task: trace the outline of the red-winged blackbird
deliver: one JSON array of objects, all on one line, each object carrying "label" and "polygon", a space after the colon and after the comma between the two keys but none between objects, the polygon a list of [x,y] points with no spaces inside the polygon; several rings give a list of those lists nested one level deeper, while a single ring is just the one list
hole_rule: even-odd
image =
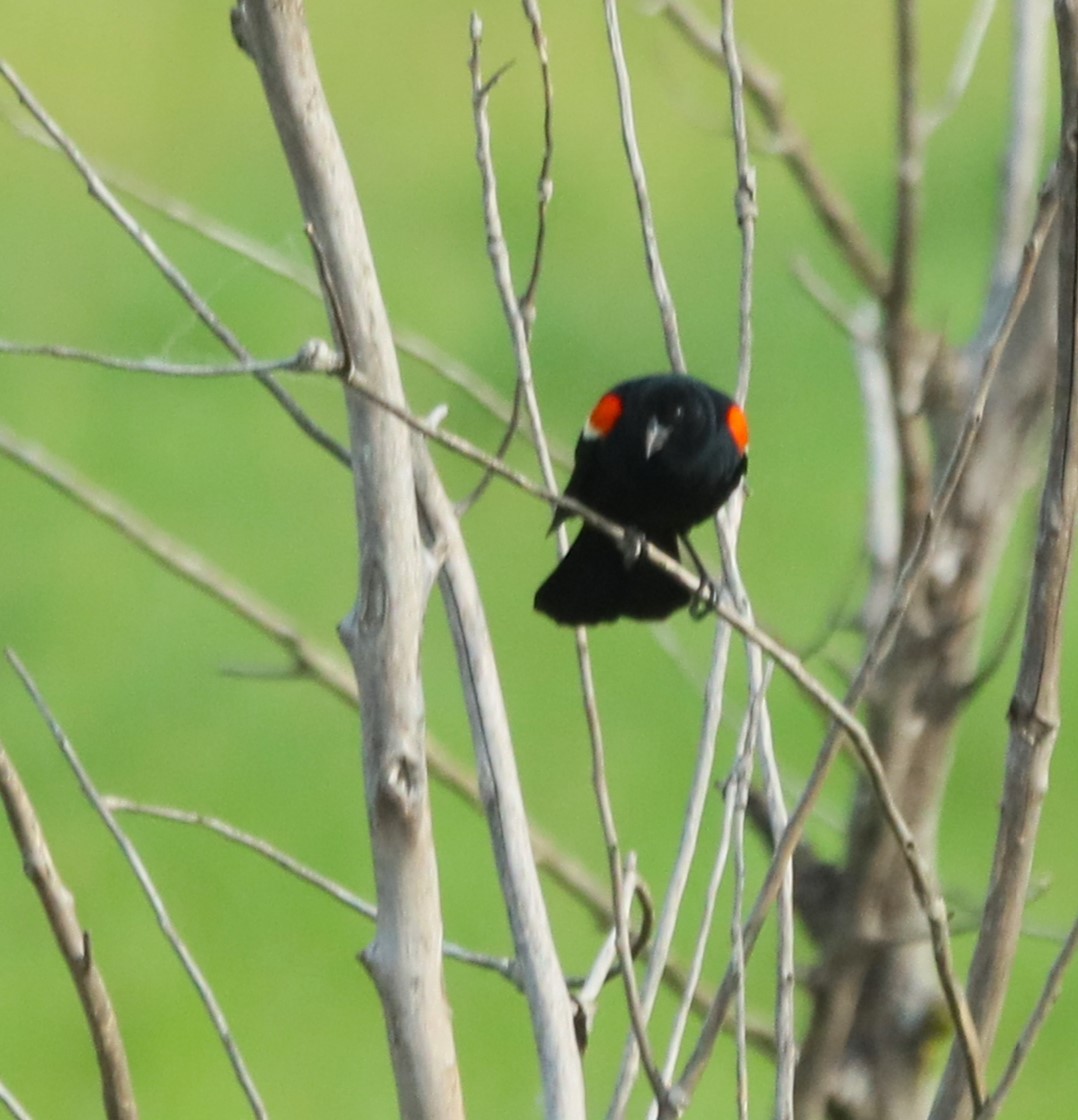
[{"label": "red-winged blackbird", "polygon": [[[679,559],[678,537],[719,510],[747,470],[748,424],[743,410],[727,396],[689,375],[657,374],[622,382],[602,396],[590,414],[575,448],[575,465],[564,493],[630,530],[636,530],[674,559]],[[624,549],[604,534],[584,524],[570,550],[535,594],[534,607],[560,624],[587,625],[619,618],[661,619],[691,602],[692,593],[645,559],[631,563]],[[559,507],[554,516],[551,532],[570,515]]]}]

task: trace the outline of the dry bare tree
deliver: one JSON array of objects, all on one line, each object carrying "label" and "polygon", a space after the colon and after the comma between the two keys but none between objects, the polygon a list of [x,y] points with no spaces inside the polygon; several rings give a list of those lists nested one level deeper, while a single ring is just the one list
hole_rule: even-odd
[{"label": "dry bare tree", "polygon": [[[873,1120],[997,1115],[1046,1015],[1078,940],[1077,924],[1064,944],[1002,1076],[989,1075],[1030,883],[1038,821],[1059,724],[1062,621],[1078,490],[1075,360],[1078,259],[1078,45],[1075,2],[1056,2],[1062,122],[1058,160],[1038,195],[1047,19],[1043,4],[1015,1],[1011,135],[1005,159],[997,243],[982,319],[972,339],[956,341],[919,322],[914,303],[927,141],[968,83],[993,5],[977,2],[943,104],[930,110],[919,91],[918,12],[911,0],[894,3],[898,106],[893,240],[887,252],[877,249],[797,128],[773,75],[738,49],[732,0],[715,27],[680,0],[666,0],[661,14],[729,78],[741,261],[739,397],[750,391],[757,194],[752,134],[782,158],[863,294],[846,306],[807,268],[803,283],[848,336],[862,389],[871,464],[866,540],[872,575],[859,616],[863,656],[844,696],[835,696],[795,653],[758,626],[736,556],[742,495],[717,520],[724,572],[698,752],[679,852],[656,907],[633,854],[623,850],[606,782],[603,739],[586,632],[575,638],[611,887],[601,886],[528,822],[493,645],[460,518],[430,454],[433,443],[482,467],[481,489],[495,477],[550,505],[559,502],[617,540],[625,529],[558,495],[554,460],[542,421],[529,352],[551,195],[553,73],[537,0],[523,4],[541,70],[545,123],[537,242],[523,293],[516,292],[499,206],[487,108],[501,73],[484,74],[480,17],[470,25],[473,110],[489,253],[517,364],[513,403],[494,400],[508,427],[494,454],[409,409],[397,350],[431,354],[423,340],[393,337],[355,188],[321,83],[301,0],[240,0],[231,16],[234,38],[256,67],[302,209],[333,343],[305,341],[285,360],[259,364],[145,231],[7,63],[0,73],[108,210],[233,355],[233,365],[195,367],[3,342],[8,355],[43,354],[169,375],[257,377],[309,437],[352,472],[359,539],[356,606],[340,629],[355,679],[275,609],[50,456],[0,426],[0,451],[80,502],[165,565],[256,626],[288,652],[296,670],[358,706],[376,907],[227,822],[98,793],[36,679],[13,651],[8,657],[149,896],[159,922],[198,989],[255,1116],[268,1113],[223,1011],[121,824],[123,815],[140,812],[196,825],[254,849],[376,920],[374,939],[361,956],[381,999],[401,1114],[412,1119],[462,1117],[466,1111],[442,962],[447,955],[501,973],[519,989],[530,1018],[547,1117],[690,1114],[721,1030],[733,1032],[737,1058],[735,1109],[749,1115],[749,1045],[768,1051],[775,1067],[768,1103],[778,1118]],[[983,625],[1002,552],[1024,492],[1044,477],[992,873],[968,975],[955,963],[950,912],[935,869],[937,839],[957,721],[978,694]],[[134,1087],[107,988],[12,761],[0,750],[0,786],[14,835],[76,984],[94,1040],[108,1116],[136,1116]],[[511,960],[489,958],[444,941],[430,780],[448,783],[484,813],[514,946]],[[474,779],[428,737],[419,653],[434,585],[448,617],[475,753]],[[671,370],[686,368],[649,197],[615,0],[603,4],[629,167]],[[776,754],[767,690],[774,673],[786,675],[827,723],[811,776],[789,804]],[[587,979],[569,986],[541,887],[543,869],[610,929]],[[827,862],[805,840],[805,828],[843,748],[860,773],[842,860]],[[631,1025],[614,1091],[586,1105],[583,1054],[598,1006],[624,1000]],[[277,382],[281,372],[336,379],[342,385],[350,443],[336,444]],[[765,922],[776,914],[773,1031],[749,1021],[746,979]],[[720,767],[715,736],[732,688],[727,678],[734,635],[745,638],[748,688],[736,754]],[[704,916],[687,966],[670,956],[693,865],[705,867]],[[802,1038],[795,1033],[795,914],[817,957],[803,987],[811,1011]],[[717,892],[732,882],[731,953],[709,990],[705,955],[724,935],[715,923]],[[771,859],[756,888],[746,871],[746,820],[765,838]],[[508,464],[504,456],[519,433],[536,447],[540,482]],[[663,982],[679,994],[674,1023],[662,1041],[652,1013]],[[695,592],[699,578],[648,545],[639,562],[659,565]],[[700,849],[701,821],[721,803],[722,828],[713,852]],[[954,1037],[938,1083],[925,1055],[940,1036]],[[492,393],[450,362],[433,360],[490,404]],[[25,1116],[12,1090],[0,1086],[8,1111]],[[1047,458],[1040,435],[1052,415]]]}]

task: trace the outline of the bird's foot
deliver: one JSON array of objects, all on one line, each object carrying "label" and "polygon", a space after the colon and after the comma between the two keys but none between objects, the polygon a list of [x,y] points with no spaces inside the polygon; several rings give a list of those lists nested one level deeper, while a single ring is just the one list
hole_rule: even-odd
[{"label": "bird's foot", "polygon": [[722,583],[702,574],[700,584],[694,592],[688,606],[689,615],[694,620],[699,620],[709,615],[720,600],[722,589]]}]

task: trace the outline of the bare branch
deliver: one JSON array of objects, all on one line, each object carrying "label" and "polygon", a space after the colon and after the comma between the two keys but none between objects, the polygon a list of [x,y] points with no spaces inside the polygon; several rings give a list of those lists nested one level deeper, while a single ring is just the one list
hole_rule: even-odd
[{"label": "bare branch", "polygon": [[[773,746],[770,714],[765,700],[772,666],[765,668],[759,647],[747,642],[750,696],[748,753],[744,765],[735,768],[735,890],[732,917],[735,966],[738,970],[736,1029],[738,1062],[739,1108],[747,1116],[748,1106],[744,945],[742,919],[745,887],[744,821],[751,776],[752,748],[759,750],[772,826],[776,833],[786,827],[788,818]],[[738,186],[734,204],[743,241],[739,291],[739,351],[737,396],[743,402],[747,396],[752,364],[752,310],[756,215],[756,171],[750,160],[744,96],[744,77],[735,30],[734,0],[722,0],[721,44],[729,82]],[[779,889],[778,906],[779,935],[777,993],[775,1009],[777,1056],[775,1108],[776,1120],[793,1120],[793,1090],[796,1055],[793,994],[794,972],[793,882],[792,865],[787,867]],[[738,612],[754,622],[750,599],[739,568],[736,546],[745,496],[742,489],[717,520],[726,584]]]},{"label": "bare branch", "polygon": [[[118,173],[100,172],[102,179],[185,228],[245,258],[259,267],[292,283],[310,295],[320,296],[319,283],[309,266],[295,261],[262,242],[215,218],[202,213],[183,200],[137,183]],[[511,415],[512,405],[469,366],[442,350],[428,338],[416,332],[396,327],[393,333],[398,350],[426,366],[458,388],[493,417],[508,423]],[[555,462],[565,466],[572,462],[571,452],[550,438],[551,455]],[[26,129],[17,120],[14,125],[26,138],[38,140],[54,151],[61,150],[50,140]],[[540,193],[549,195],[552,189],[542,185],[546,180],[541,178]],[[534,443],[534,437],[525,430],[523,437]]]},{"label": "bare branch", "polygon": [[[703,971],[705,953],[709,944],[714,920],[718,892],[724,878],[732,841],[735,813],[734,799],[729,796],[733,784],[728,780],[724,786],[724,808],[722,829],[704,899],[704,906],[696,937],[684,994],[675,1016],[662,1073],[669,1084],[672,1079],[687,1023],[693,997]],[[734,755],[734,770],[738,768],[744,755],[751,751],[751,720],[748,714],[742,723]],[[712,675],[724,684],[725,670],[719,669],[717,660]],[[648,1120],[653,1120],[659,1113],[654,1103],[649,1107]],[[728,644],[729,627],[720,626],[718,637],[725,632]],[[741,1030],[741,1024],[736,1024],[735,1029]]]},{"label": "bare branch", "polygon": [[976,1120],[992,1120],[997,1115],[1012,1087],[1052,1007],[1060,995],[1064,977],[1078,947],[1078,920],[1072,926],[1047,976],[1043,990],[1015,1047],[997,1086],[986,1100]]},{"label": "bare branch", "polygon": [[547,215],[554,188],[551,170],[554,149],[553,128],[553,89],[547,41],[542,25],[540,10],[537,0],[524,0],[523,8],[531,29],[533,41],[539,62],[543,94],[543,154],[537,186],[538,204],[536,239],[531,272],[527,286],[517,304],[530,338],[536,314],[535,300],[542,264],[547,228]]},{"label": "bare branch", "polygon": [[[667,1091],[665,1082],[654,1058],[647,1031],[647,1013],[642,1005],[634,971],[629,933],[629,910],[632,894],[626,895],[626,882],[630,874],[636,875],[635,856],[630,854],[623,865],[605,768],[605,754],[601,729],[598,724],[590,659],[585,656],[581,658],[592,753],[592,778],[608,860],[614,909],[616,942],[633,1034],[637,1049],[657,1100],[665,1101]],[[581,636],[582,628],[577,627],[577,636]]]},{"label": "bare branch", "polygon": [[[797,1052],[794,1018],[795,947],[793,862],[791,858],[780,883],[777,901],[778,939],[775,1014],[776,1054],[775,1120],[793,1120],[793,1094]],[[781,776],[776,759],[767,693],[774,663],[765,665],[759,647],[746,642],[749,670],[750,703],[749,710],[750,744],[758,754],[762,768],[769,821],[773,834],[780,834],[787,826],[789,817],[782,790]],[[733,525],[740,511],[737,505],[725,517],[719,517],[719,531],[726,582],[736,607],[747,618],[754,621],[753,611],[737,559]],[[744,788],[738,790],[739,818],[736,822],[735,855],[743,861],[743,831],[751,774],[746,772],[743,778]],[[737,897],[736,945],[743,951],[741,919],[742,897]],[[742,1007],[738,1022],[743,1025],[745,1013]],[[744,1036],[738,1038],[744,1051]]]},{"label": "bare branch", "polygon": [[255,375],[280,371],[329,373],[340,367],[340,359],[327,344],[319,340],[310,340],[292,357],[265,361],[246,360],[233,364],[175,363],[149,357],[137,359],[99,353],[61,345],[16,343],[0,338],[0,355],[46,357],[132,372],[141,372],[161,376],[183,378],[208,379]]},{"label": "bare branch", "polygon": [[[617,928],[611,930],[603,942],[590,970],[575,997],[578,1042],[583,1052],[590,1036],[598,1008],[598,997],[616,964],[618,952],[617,941]],[[632,891],[635,886],[635,868],[632,875],[625,876],[625,890]]]},{"label": "bare branch", "polygon": [[686,365],[678,331],[677,314],[661,260],[643,163],[636,134],[630,81],[621,38],[616,0],[603,0],[608,38],[616,76],[622,134],[639,212],[647,265],[658,305],[671,369],[677,372],[686,372]]},{"label": "bare branch", "polygon": [[868,462],[868,498],[865,531],[865,548],[870,562],[870,580],[861,611],[861,622],[866,634],[874,633],[884,617],[893,590],[900,557],[902,515],[901,510],[901,466],[893,386],[880,350],[878,338],[879,314],[875,305],[866,305],[857,316],[858,334],[854,343],[854,356],[864,413]]},{"label": "bare branch", "polygon": [[[106,1114],[110,1120],[137,1120],[138,1113],[128,1061],[116,1014],[103,977],[90,948],[90,936],[79,921],[73,894],[63,881],[54,862],[37,813],[12,761],[0,742],[0,793],[12,832],[22,857],[23,870],[35,888],[60,951],[67,965],[80,1000],[96,1053]],[[4,1101],[15,1117],[26,1115],[17,1101],[5,1091]]]},{"label": "bare branch", "polygon": [[794,258],[791,264],[793,275],[826,318],[833,324],[853,343],[866,343],[870,340],[857,308],[847,304],[812,265],[808,258],[800,255]]},{"label": "bare branch", "polygon": [[[529,326],[513,289],[512,272],[499,209],[496,178],[494,171],[489,122],[486,110],[489,95],[500,73],[484,83],[481,70],[480,49],[482,37],[482,22],[474,13],[470,25],[472,48],[470,59],[473,96],[473,110],[477,140],[476,157],[481,173],[485,225],[487,232],[487,245],[496,285],[510,332],[517,368],[517,397],[525,403],[545,484],[551,489],[555,489],[556,481],[536,396],[529,346]],[[558,537],[564,545],[564,533]]]},{"label": "bare branch", "polygon": [[923,413],[922,388],[927,369],[912,317],[913,280],[919,242],[924,166],[924,141],[919,124],[918,82],[920,77],[916,17],[916,0],[895,0],[897,55],[897,162],[895,192],[895,223],[890,280],[884,303],[883,339],[896,406],[898,442],[903,476],[903,544],[906,548],[924,520],[932,500],[932,463],[926,422]]},{"label": "bare branch", "polygon": [[[514,940],[518,970],[528,1001],[550,1116],[584,1117],[584,1089],[571,1009],[535,865],[549,858],[543,850],[554,845],[529,828],[514,755],[507,713],[477,582],[454,510],[438,479],[425,444],[414,439],[413,463],[425,533],[445,549],[439,580],[456,653],[475,750],[481,803],[487,818],[499,879]],[[604,897],[603,916],[611,910]]]},{"label": "bare branch", "polygon": [[923,139],[927,141],[932,135],[954,112],[969,86],[990,23],[996,8],[996,0],[976,0],[962,37],[945,90],[939,102],[933,108],[922,111],[919,125]]},{"label": "bare branch", "polygon": [[739,293],[739,349],[737,399],[744,404],[748,392],[752,355],[752,305],[756,210],[756,169],[750,161],[744,98],[743,75],[734,28],[734,0],[723,0],[721,40],[729,82],[736,168],[738,185],[735,195],[735,210],[742,239],[742,248]]},{"label": "bare branch", "polygon": [[[120,202],[94,168],[8,65],[0,59],[0,74],[12,87],[22,102],[84,179],[91,197],[98,201],[133,240],[201,321],[234,356],[243,361],[251,361],[250,354],[160,248],[152,237]],[[348,453],[341,445],[313,422],[287,392],[277,384],[269,373],[257,372],[256,378],[304,433],[341,462],[348,463]]]},{"label": "bare branch", "polygon": [[[747,1011],[746,1000],[747,965],[745,951],[743,916],[746,870],[744,843],[744,825],[753,765],[752,745],[756,735],[755,723],[759,709],[750,709],[746,748],[739,757],[727,786],[726,794],[733,805],[733,832],[734,868],[733,901],[730,914],[731,964],[735,974],[734,1012],[736,1051],[736,1094],[739,1120],[749,1120],[749,1092],[747,1058],[744,1030]],[[786,1109],[782,1098],[776,1101],[777,1111]]]},{"label": "bare branch", "polygon": [[[172,538],[103,489],[93,486],[44,450],[21,440],[0,424],[0,453],[27,469],[109,525],[161,565],[236,614],[281,647],[294,663],[296,676],[309,679],[352,708],[358,704],[358,693],[353,673],[336,657],[303,635],[295,623],[193,549]],[[604,925],[613,921],[607,891],[578,861],[567,855],[549,835],[536,828],[531,829],[531,843],[538,866]],[[427,763],[440,782],[475,808],[481,802],[476,778],[463,767],[441,743],[427,735]],[[668,981],[676,984],[676,972],[667,972]]]},{"label": "bare branch", "polygon": [[[400,351],[420,362],[462,390],[492,416],[507,424],[511,422],[513,403],[503,397],[468,366],[444,352],[427,339],[415,333],[398,329],[395,333],[395,340]],[[571,451],[548,434],[547,439],[552,460],[562,466],[571,466],[573,459]],[[526,429],[520,433],[535,447],[535,436]]]},{"label": "bare branch", "polygon": [[[364,781],[379,912],[375,938],[362,957],[382,1000],[401,1112],[414,1120],[464,1116],[455,1044],[441,958],[442,922],[430,809],[419,651],[428,583],[421,546],[409,434],[361,395],[346,392],[359,546],[357,602],[340,633],[351,656],[359,690]],[[321,252],[325,300],[341,351],[363,367],[372,384],[396,404],[404,403],[399,368],[363,216],[346,158],[321,84],[301,0],[241,0],[232,11],[233,35],[255,64],[306,221]]]},{"label": "bare branch", "polygon": [[[514,798],[503,820],[497,816],[506,794],[490,795],[492,811],[488,817],[519,958],[524,969],[533,1026],[541,1061],[548,1112],[553,1116],[584,1116],[585,1106],[582,1072],[574,1038],[566,1033],[571,1023],[562,993],[550,980],[560,968],[538,884],[534,879],[522,828],[512,828],[514,816],[525,819],[502,696],[474,576],[454,517],[445,515],[436,529],[454,548],[448,557],[443,585],[467,696],[481,776],[489,764],[491,788],[501,789],[502,778],[510,782],[509,794]],[[514,295],[511,265],[500,213],[486,104],[498,74],[484,83],[481,62],[482,21],[474,12],[469,26],[473,113],[487,242],[495,283],[510,333],[517,369],[512,431],[521,402],[526,408],[544,482],[549,491],[556,488],[555,476],[536,395],[531,360],[527,300],[522,304]],[[585,639],[577,633],[581,670],[586,679],[590,671]],[[535,11],[529,13],[541,60],[546,58]],[[423,479],[432,473],[424,449],[420,449]],[[564,553],[567,539],[564,527],[558,531],[559,549]],[[459,611],[461,597],[473,605],[469,614]],[[490,696],[480,696],[480,684],[486,682]],[[493,473],[493,463],[487,463],[485,477]],[[544,84],[548,91],[549,75],[544,69]],[[614,900],[614,922],[619,911]],[[631,970],[630,957],[623,962]]]},{"label": "bare branch", "polygon": [[[788,167],[820,222],[853,273],[872,295],[882,299],[888,288],[887,265],[858,223],[849,202],[828,180],[815,158],[805,137],[788,117],[779,80],[756,61],[742,58],[746,90],[774,137],[774,147]],[[712,62],[722,67],[726,65],[719,30],[706,22],[692,6],[679,0],[664,0],[658,8],[696,49]]]},{"label": "bare branch", "polygon": [[[717,625],[712,648],[711,666],[704,694],[705,705],[694,770],[690,784],[677,853],[667,884],[648,968],[645,974],[641,998],[645,1017],[650,1019],[658,993],[659,986],[671,948],[692,865],[698,846],[703,817],[712,787],[718,729],[724,709],[724,695],[732,628],[721,620]],[[663,1068],[663,1079],[668,1083],[672,1076],[677,1046],[699,982],[704,946],[710,926],[715,894],[709,893],[710,904],[689,970],[679,1011]],[[612,1102],[607,1115],[611,1120],[624,1114],[637,1076],[639,1055],[633,1036],[626,1043]],[[724,856],[713,879],[714,892],[718,889],[725,866]],[[728,835],[730,817],[724,816],[724,838]],[[658,1112],[654,1105],[649,1110],[649,1117]]]},{"label": "bare branch", "polygon": [[[321,291],[316,277],[309,266],[295,261],[262,242],[217,219],[200,212],[185,201],[137,183],[118,173],[100,172],[102,179],[185,228],[243,257],[263,269],[288,281],[310,295],[319,296]],[[462,391],[492,417],[509,424],[514,406],[469,366],[444,351],[428,338],[414,331],[396,327],[393,331],[394,341],[399,351],[424,365]],[[547,436],[552,461],[563,466],[571,465],[572,453],[554,438]],[[12,122],[24,136],[44,143],[51,150],[60,151],[50,140],[22,127],[21,122]],[[535,438],[528,430],[519,433],[534,446]]]},{"label": "bare branch", "polygon": [[[1058,363],[1049,462],[1043,490],[1023,650],[1009,713],[1010,726],[1001,814],[983,922],[970,967],[969,989],[971,1005],[986,1046],[994,1040],[1020,931],[1023,904],[1030,877],[1036,836],[1059,722],[1059,679],[1062,633],[1062,614],[1070,570],[1075,516],[1078,509],[1078,208],[1078,4],[1073,0],[1058,0],[1055,7],[1060,59],[1062,112],[1058,179],[1060,195]],[[932,1111],[932,1120],[943,1120],[958,1114],[963,1102],[963,1088],[952,1053]]]},{"label": "bare branch", "polygon": [[33,1120],[29,1112],[23,1107],[21,1103],[11,1090],[0,1080],[0,1101],[7,1109],[14,1120]]},{"label": "bare branch", "polygon": [[[209,815],[168,806],[149,805],[114,795],[104,795],[101,800],[110,811],[145,816],[204,829],[263,857],[297,879],[316,888],[343,905],[372,921],[377,919],[377,907],[337,882],[324,875],[262,838],[240,829],[226,821]],[[469,950],[449,941],[444,941],[442,950],[447,958],[498,973],[518,987],[520,983],[514,962],[504,957],[498,957]]]},{"label": "bare branch", "polygon": [[1013,6],[1013,29],[1011,113],[1008,148],[1004,158],[996,249],[976,348],[992,334],[1008,306],[1011,291],[1019,268],[1031,210],[1036,198],[1042,158],[1045,105],[1045,70],[1049,53],[1046,47],[1050,5],[1047,0],[1021,0]]},{"label": "bare branch", "polygon": [[235,1075],[254,1115],[262,1120],[268,1115],[215,994],[171,919],[165,904],[139,854],[106,805],[76,753],[74,747],[53,714],[33,679],[14,651],[7,649],[6,655],[49,729],[87,799],[100,816],[132,870],[156,917],[158,924],[192,982],[223,1045]]}]

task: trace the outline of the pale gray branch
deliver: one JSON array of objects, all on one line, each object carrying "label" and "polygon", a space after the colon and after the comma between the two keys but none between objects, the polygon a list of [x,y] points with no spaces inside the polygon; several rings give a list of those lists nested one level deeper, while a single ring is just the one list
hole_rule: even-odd
[{"label": "pale gray branch", "polygon": [[0,1080],[0,1101],[7,1109],[14,1120],[32,1120],[31,1116],[11,1090]]},{"label": "pale gray branch", "polygon": [[[129,235],[167,281],[179,294],[200,320],[235,357],[244,361],[251,361],[251,355],[151,237],[120,202],[93,166],[6,63],[0,60],[0,75],[10,84],[26,107],[83,178],[91,195]],[[340,444],[314,423],[288,393],[280,387],[269,373],[257,372],[255,377],[306,435],[340,461],[348,462],[348,453]]]},{"label": "pale gray branch", "polygon": [[536,314],[535,299],[542,266],[547,230],[547,218],[554,187],[551,171],[554,147],[553,120],[553,87],[547,38],[543,30],[538,0],[524,0],[523,8],[530,27],[539,63],[543,94],[543,153],[537,185],[537,197],[538,201],[536,238],[531,271],[527,287],[517,303],[530,338]]},{"label": "pale gray branch", "polygon": [[999,207],[1000,217],[989,288],[978,336],[981,341],[990,336],[1006,310],[1020,264],[1030,215],[1036,198],[1043,146],[1046,83],[1045,72],[1048,56],[1049,0],[1017,0],[1012,9],[1013,48],[1012,56],[1010,136],[1004,159]]},{"label": "pale gray branch", "polygon": [[1078,949],[1078,920],[1072,926],[1059,952],[1050,969],[1040,996],[1001,1076],[998,1084],[985,1102],[984,1106],[978,1114],[977,1120],[992,1120],[999,1112],[1025,1062],[1050,1011],[1061,993],[1064,977]]},{"label": "pale gray branch", "polygon": [[978,60],[988,28],[996,8],[996,0],[976,0],[962,37],[945,90],[939,102],[933,107],[922,112],[920,127],[926,141],[952,115],[967,90]]},{"label": "pale gray branch", "polygon": [[104,802],[63,729],[53,714],[33,678],[14,652],[7,649],[6,655],[49,729],[87,799],[100,816],[132,870],[156,917],[158,924],[192,982],[223,1045],[238,1082],[254,1115],[262,1120],[267,1116],[266,1110],[215,994],[174,924],[152,878],[136,849]]},{"label": "pale gray branch", "polygon": [[750,159],[744,95],[744,81],[734,24],[734,0],[722,0],[721,44],[726,65],[730,95],[737,183],[735,210],[742,239],[742,247],[739,292],[739,346],[737,399],[744,404],[748,391],[752,357],[752,309],[755,233],[757,213],[756,184],[756,170]]},{"label": "pale gray branch", "polygon": [[[812,151],[808,141],[789,116],[779,79],[756,61],[745,58],[743,64],[746,91],[774,137],[774,147],[787,166],[817,217],[856,277],[876,298],[884,298],[889,283],[887,265],[858,222],[849,202],[828,179]],[[657,7],[699,52],[716,65],[726,67],[720,30],[703,19],[696,8],[682,0],[663,0]]]},{"label": "pale gray branch", "polygon": [[[0,792],[12,834],[21,854],[23,870],[37,893],[60,951],[67,965],[80,1000],[97,1058],[105,1111],[109,1120],[137,1120],[138,1113],[127,1055],[114,1008],[103,977],[91,949],[90,935],[78,918],[74,896],[62,879],[52,857],[43,829],[28,793],[4,746],[0,742]],[[16,1099],[3,1088],[2,1097],[10,1112],[18,1118],[26,1115]]]},{"label": "pale gray branch", "polygon": [[[145,804],[115,795],[104,795],[101,800],[110,811],[141,815],[204,829],[263,857],[299,880],[316,888],[343,905],[373,921],[377,919],[377,907],[334,880],[322,874],[264,839],[213,816],[173,807]],[[498,973],[519,987],[519,979],[513,960],[470,950],[446,940],[442,949],[447,958]]]},{"label": "pale gray branch", "polygon": [[617,0],[603,0],[608,39],[615,72],[623,141],[628,161],[638,209],[647,265],[658,305],[671,369],[677,372],[686,372],[686,364],[680,340],[676,311],[660,255],[644,166],[637,137],[630,81],[619,25]]},{"label": "pale gray branch", "polygon": [[[360,395],[346,392],[357,521],[360,541],[356,608],[341,630],[355,669],[361,711],[364,779],[379,912],[375,939],[362,956],[382,999],[401,1110],[411,1120],[451,1120],[464,1116],[455,1044],[441,958],[442,922],[428,789],[422,684],[419,669],[426,585],[411,461],[411,441],[406,430]],[[301,0],[241,0],[231,13],[234,36],[255,63],[324,275],[324,296],[341,351],[357,364],[386,397],[401,405],[403,396],[395,350],[362,213],[343,149],[320,80]]]},{"label": "pale gray branch", "polygon": [[[698,846],[704,814],[712,788],[718,730],[724,712],[725,690],[732,628],[720,619],[716,628],[709,673],[704,695],[704,710],[694,769],[683,815],[679,845],[660,911],[648,966],[644,979],[641,998],[645,1017],[651,1016],[658,993],[660,980],[670,952],[691,870]],[[613,1100],[607,1115],[610,1120],[624,1114],[637,1075],[639,1056],[634,1036],[626,1041]],[[699,981],[703,946],[699,941],[691,962],[680,1010],[682,1020],[686,1019]],[[664,1081],[670,1082],[676,1057],[677,1027],[676,1022],[663,1069]],[[657,1113],[657,1106],[651,1105],[649,1117]],[[705,930],[711,932],[709,920]]]},{"label": "pale gray branch", "polygon": [[[1070,571],[1075,517],[1078,507],[1078,177],[1078,1],[1058,0],[1055,6],[1060,58],[1062,111],[1058,176],[1060,213],[1057,374],[1048,467],[1042,495],[1025,635],[1017,680],[1009,711],[1010,727],[1001,814],[983,922],[970,967],[969,991],[971,1004],[985,1045],[990,1046],[996,1034],[1019,935],[1043,800],[1048,787],[1050,763],[1060,720],[1059,681],[1063,609]],[[964,1112],[964,1088],[952,1053],[931,1114],[932,1120],[947,1120]]]},{"label": "pale gray branch", "polygon": [[[728,795],[733,781],[728,777],[724,787],[724,808],[722,828],[704,898],[704,904],[695,939],[684,995],[678,1006],[671,1032],[662,1074],[668,1083],[672,1080],[687,1025],[692,1000],[703,971],[705,954],[708,947],[714,922],[717,897],[725,875],[732,842],[735,815],[733,798]],[[751,718],[748,714],[742,723],[734,753],[734,769],[738,766],[745,752],[751,751]],[[717,682],[722,687],[725,683],[725,669],[716,658],[709,683]],[[724,641],[728,650],[730,629],[720,625],[716,643]],[[648,1111],[648,1120],[654,1120],[658,1113],[658,1106],[653,1102]]]},{"label": "pale gray branch", "polygon": [[60,345],[18,343],[0,338],[0,354],[15,356],[46,357],[132,372],[139,372],[168,377],[206,379],[264,374],[281,371],[329,373],[339,366],[340,358],[321,340],[311,340],[290,357],[265,361],[245,360],[235,364],[179,363],[153,358],[128,358]]},{"label": "pale gray branch", "polygon": [[[208,560],[205,556],[170,536],[107,491],[84,480],[63,462],[0,425],[0,453],[28,470],[104,522],[162,566],[237,615],[282,648],[293,662],[295,675],[318,684],[337,699],[353,707],[359,703],[354,674],[335,656],[303,634],[293,621]],[[532,827],[531,842],[538,866],[604,925],[613,921],[607,892],[597,879],[544,832]],[[439,781],[473,807],[481,803],[476,779],[443,745],[428,734],[427,753],[429,766]],[[667,981],[676,985],[676,971],[666,972]]]},{"label": "pale gray branch", "polygon": [[427,447],[417,439],[414,448],[414,468],[421,509],[429,538],[442,542],[445,557],[438,577],[453,638],[476,755],[481,803],[487,818],[499,878],[514,940],[518,974],[528,999],[549,1115],[572,1120],[586,1115],[581,1063],[572,1027],[572,1013],[535,865],[550,856],[542,850],[553,846],[547,839],[529,831],[504,699],[476,577],[463,540],[458,519],[436,475]]}]

